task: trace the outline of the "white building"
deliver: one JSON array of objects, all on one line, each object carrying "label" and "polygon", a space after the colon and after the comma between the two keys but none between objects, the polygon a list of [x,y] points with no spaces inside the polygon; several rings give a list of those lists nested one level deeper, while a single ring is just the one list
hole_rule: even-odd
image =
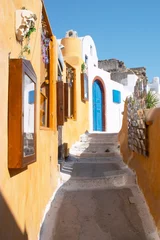
[{"label": "white building", "polygon": [[97,52],[95,44],[93,40],[90,36],[80,37],[82,44],[82,56],[83,60],[87,66],[88,81],[89,89],[89,110],[90,128],[90,132],[95,131],[105,131],[109,133],[118,132],[121,128],[123,114],[122,113],[124,109],[124,101],[128,95],[129,95],[134,91],[134,87],[138,76],[132,74],[128,75],[127,79],[123,79],[124,84],[121,84],[112,80],[109,72],[103,70],[98,68],[98,61]]},{"label": "white building", "polygon": [[[98,131],[104,131],[109,133],[118,132],[120,131],[122,123],[122,119],[123,117],[122,113],[124,109],[124,102],[127,96],[133,94],[135,84],[138,77],[134,73],[128,74],[126,78],[121,81],[123,83],[119,83],[115,81],[111,80],[111,74],[103,69],[98,68],[98,59],[96,47],[94,42],[91,36],[86,36],[82,37],[78,37],[81,40],[82,52],[82,58],[86,66],[85,72],[88,77],[85,78],[84,86],[86,87],[88,84],[89,96],[89,117],[90,127],[89,132]],[[66,38],[78,38],[77,31],[69,30],[66,34]],[[61,38],[58,42],[61,47]],[[88,93],[85,94],[88,96]]]},{"label": "white building", "polygon": [[148,90],[150,90],[158,94],[160,94],[160,81],[159,77],[154,77],[151,83],[148,83]]},{"label": "white building", "polygon": [[149,91],[149,90],[156,94],[156,95],[159,100],[159,103],[155,106],[160,107],[160,81],[159,77],[154,77],[151,83],[150,84],[149,82],[147,87],[148,87],[147,91]]}]

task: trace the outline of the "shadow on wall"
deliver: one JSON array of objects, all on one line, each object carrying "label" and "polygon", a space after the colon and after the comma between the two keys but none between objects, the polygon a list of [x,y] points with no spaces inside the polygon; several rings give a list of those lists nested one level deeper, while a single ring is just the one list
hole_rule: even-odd
[{"label": "shadow on wall", "polygon": [[28,236],[26,231],[26,229],[24,233],[22,233],[16,222],[16,221],[9,208],[4,198],[0,192],[0,239],[3,240],[28,240]]}]

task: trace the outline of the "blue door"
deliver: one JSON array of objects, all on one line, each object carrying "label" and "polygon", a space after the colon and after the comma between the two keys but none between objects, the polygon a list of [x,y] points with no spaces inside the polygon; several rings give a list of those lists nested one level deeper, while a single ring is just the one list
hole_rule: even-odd
[{"label": "blue door", "polygon": [[93,130],[96,131],[102,131],[103,129],[103,120],[102,113],[103,115],[102,110],[102,91],[100,86],[99,81],[96,80],[93,84]]}]

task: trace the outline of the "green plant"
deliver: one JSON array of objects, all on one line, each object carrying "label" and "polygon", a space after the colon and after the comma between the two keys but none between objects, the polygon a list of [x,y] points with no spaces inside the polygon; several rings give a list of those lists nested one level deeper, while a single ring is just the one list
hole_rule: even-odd
[{"label": "green plant", "polygon": [[155,107],[156,107],[156,106],[159,102],[159,100],[156,94],[149,90],[149,91],[146,96],[146,108],[149,109]]},{"label": "green plant", "polygon": [[81,66],[81,69],[82,73],[85,71],[86,67],[85,63],[83,62]]},{"label": "green plant", "polygon": [[25,53],[30,54],[30,50],[31,52],[30,47],[30,37],[32,33],[36,31],[36,28],[34,27],[30,27],[30,28],[26,35],[25,34],[26,41],[26,45],[25,43],[24,47],[22,47],[20,55],[20,57],[24,57],[23,54],[23,53],[27,52]]},{"label": "green plant", "polygon": [[30,38],[30,35],[37,30],[36,29],[35,27],[31,27],[27,33],[25,37],[28,38]]}]

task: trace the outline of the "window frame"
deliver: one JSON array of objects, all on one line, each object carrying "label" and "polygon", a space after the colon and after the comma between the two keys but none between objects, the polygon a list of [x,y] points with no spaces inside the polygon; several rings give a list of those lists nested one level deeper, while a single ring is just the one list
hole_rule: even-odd
[{"label": "window frame", "polygon": [[[81,73],[81,100],[84,101],[89,101],[89,84],[88,77],[87,73]],[[87,98],[86,96],[87,93]]]},{"label": "window frame", "polygon": [[[40,120],[39,127],[40,125],[40,130],[53,130],[55,133],[57,124],[56,115],[56,103],[57,105],[56,98],[56,81],[58,72],[56,68],[57,68],[57,43],[56,38],[53,34],[46,11],[44,4],[44,2],[42,8],[42,13],[44,17],[47,28],[49,39],[50,37],[50,41],[48,49],[49,60],[48,73],[49,79],[45,80],[45,79],[41,81],[40,86],[46,81],[48,81],[48,91],[49,91],[48,95],[48,99],[47,115],[47,124],[41,125],[41,111],[40,114]],[[41,55],[42,57],[42,52]],[[40,93],[41,95],[41,90]]]},{"label": "window frame", "polygon": [[[65,118],[72,119],[76,120],[77,117],[76,112],[76,69],[72,66],[66,62],[65,61],[66,67],[66,81],[64,85],[64,91],[65,107]],[[68,81],[67,76],[67,67],[72,69],[73,73],[73,75],[72,82]]]}]

